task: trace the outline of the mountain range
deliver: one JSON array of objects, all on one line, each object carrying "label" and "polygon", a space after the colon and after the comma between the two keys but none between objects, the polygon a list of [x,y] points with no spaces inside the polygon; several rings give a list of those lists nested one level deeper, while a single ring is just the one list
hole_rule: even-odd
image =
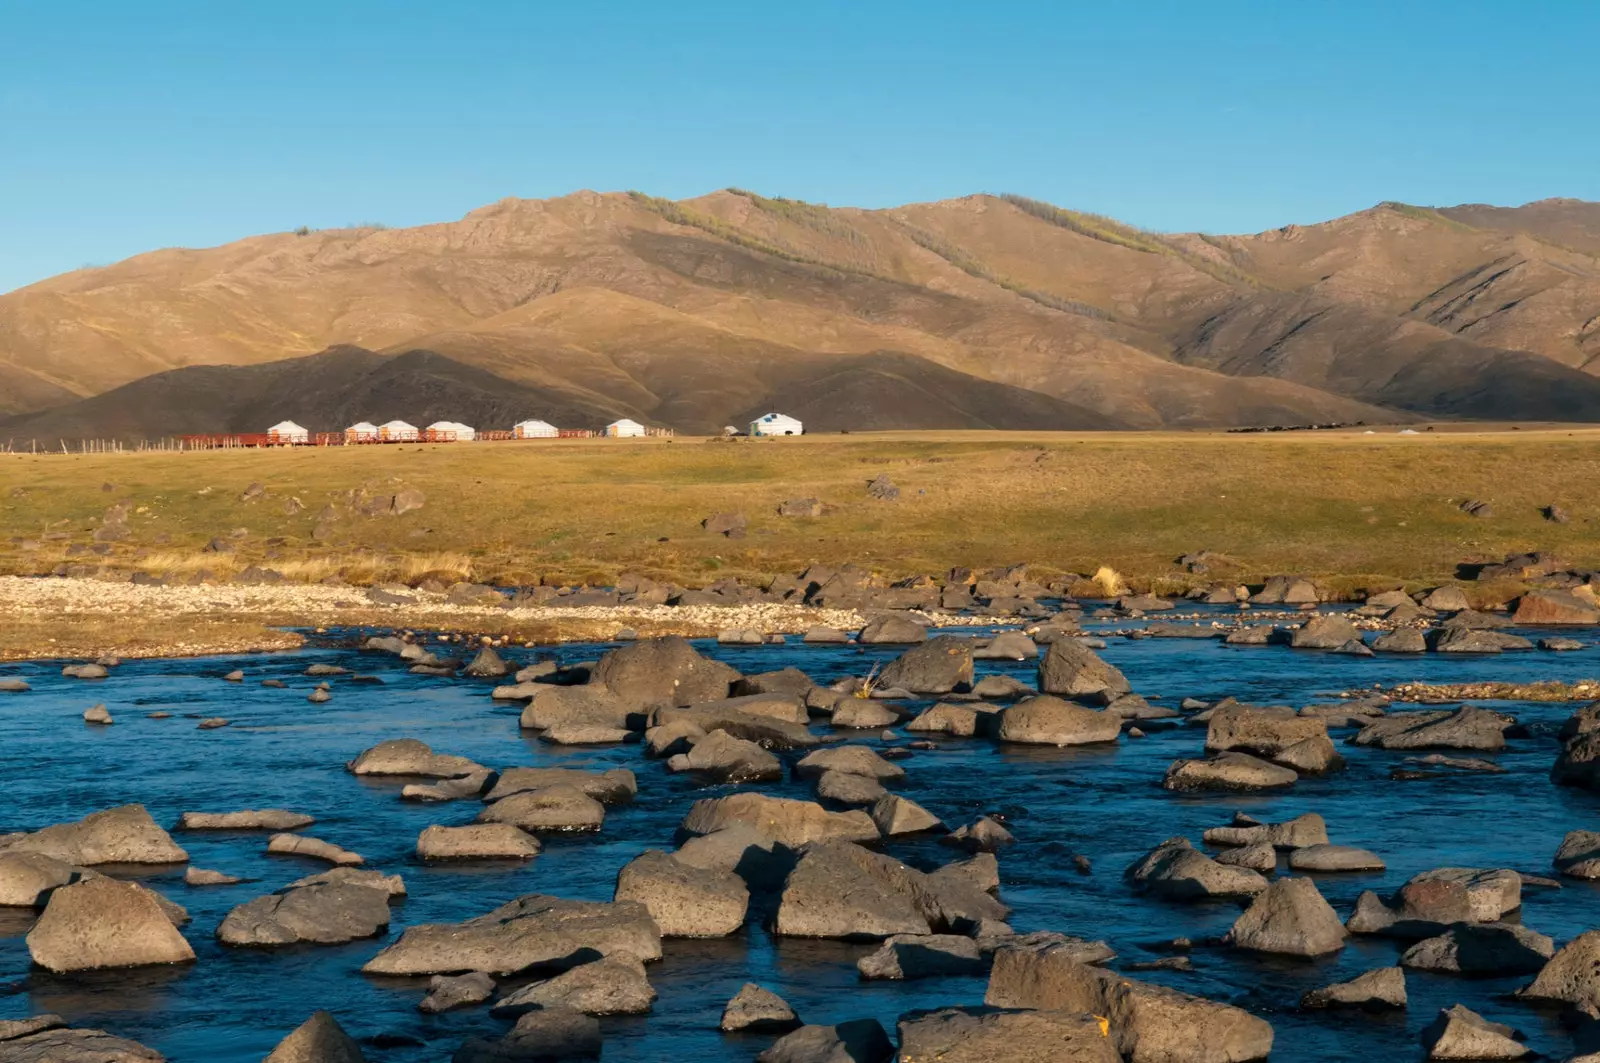
[{"label": "mountain range", "polygon": [[1381,205],[1331,221],[1250,235],[1159,234],[1017,196],[979,195],[881,210],[832,208],[733,189],[679,202],[633,193],[580,193],[549,200],[503,200],[452,222],[399,230],[373,227],[260,235],[207,250],[170,249],[69,273],[0,296],[0,437],[154,436],[206,431],[257,431],[286,416],[319,430],[361,419],[456,419],[498,428],[527,416],[590,427],[621,416],[703,433],[777,408],[820,428],[1157,428],[1423,419],[1600,421],[1600,204],[1552,199],[1517,207]]}]

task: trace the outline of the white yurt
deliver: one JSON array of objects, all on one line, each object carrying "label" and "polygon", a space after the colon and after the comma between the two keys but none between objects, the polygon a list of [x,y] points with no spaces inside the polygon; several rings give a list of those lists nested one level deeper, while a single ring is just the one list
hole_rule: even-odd
[{"label": "white yurt", "polygon": [[310,435],[307,429],[292,421],[286,420],[274,425],[268,429],[267,434],[271,442],[282,444],[308,444],[310,440]]},{"label": "white yurt", "polygon": [[459,422],[447,421],[438,421],[428,426],[426,430],[430,439],[436,441],[470,441],[476,438],[475,429]]},{"label": "white yurt", "polygon": [[630,437],[642,437],[647,434],[644,426],[633,420],[624,418],[607,425],[605,431],[606,436],[621,438]]},{"label": "white yurt", "polygon": [[402,420],[391,420],[378,427],[378,435],[381,440],[386,442],[407,441],[417,441],[420,433],[416,427]]},{"label": "white yurt", "polygon": [[379,440],[380,434],[378,426],[372,423],[363,421],[347,427],[344,431],[346,443],[360,443],[375,442]]},{"label": "white yurt", "polygon": [[558,429],[547,422],[535,419],[522,421],[516,424],[513,430],[514,438],[520,439],[539,438],[556,438],[559,434]]},{"label": "white yurt", "polygon": [[799,435],[803,434],[803,423],[788,415],[772,412],[752,421],[749,426],[749,436],[770,436]]}]

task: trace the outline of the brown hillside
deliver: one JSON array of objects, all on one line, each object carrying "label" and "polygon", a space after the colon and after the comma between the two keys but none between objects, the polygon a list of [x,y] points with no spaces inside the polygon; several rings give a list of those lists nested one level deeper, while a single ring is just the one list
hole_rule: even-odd
[{"label": "brown hillside", "polygon": [[[881,211],[830,208],[726,190],[679,204],[634,194],[581,193],[546,201],[503,200],[455,222],[398,230],[354,229],[254,237],[215,249],[158,251],[0,295],[0,414],[44,410],[176,367],[270,363],[345,344],[396,354],[422,348],[587,411],[615,411],[697,432],[767,405],[847,409],[897,427],[999,424],[989,403],[1001,394],[1042,416],[1129,427],[1195,426],[1439,416],[1600,420],[1600,380],[1581,371],[1600,353],[1600,271],[1586,227],[1599,210],[1527,208],[1527,224],[1487,208],[1420,209],[1389,204],[1327,223],[1244,237],[1162,236],[1014,197],[979,196]],[[1002,388],[975,405],[939,391],[974,377]]]}]

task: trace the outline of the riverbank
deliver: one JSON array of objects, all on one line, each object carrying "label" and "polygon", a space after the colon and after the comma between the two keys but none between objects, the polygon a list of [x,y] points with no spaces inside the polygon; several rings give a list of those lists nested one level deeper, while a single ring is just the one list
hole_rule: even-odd
[{"label": "riverbank", "polygon": [[115,656],[128,658],[179,657],[298,648],[306,639],[294,629],[365,627],[441,631],[496,637],[509,643],[535,645],[580,641],[608,641],[629,630],[642,637],[671,634],[705,638],[731,628],[764,634],[800,634],[817,625],[854,631],[866,621],[858,610],[764,603],[729,606],[492,606],[455,604],[443,593],[408,591],[400,603],[376,605],[361,588],[301,584],[145,586],[92,579],[0,577],[0,660]]}]

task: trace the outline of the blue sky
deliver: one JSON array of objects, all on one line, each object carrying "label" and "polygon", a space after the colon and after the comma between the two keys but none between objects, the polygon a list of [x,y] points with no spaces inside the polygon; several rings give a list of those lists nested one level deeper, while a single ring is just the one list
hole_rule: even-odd
[{"label": "blue sky", "polygon": [[1600,199],[1600,84],[1593,75],[1600,6],[1591,0],[1172,2],[726,2],[548,4],[499,0],[225,3],[0,0],[0,290],[157,247],[210,245],[258,232],[374,221],[398,226],[453,218],[494,199],[634,188],[677,199],[730,185],[839,205],[880,206],[987,191],[1013,191],[1160,229],[1250,231],[1323,219],[1390,199],[1429,204],[1525,201],[1555,195]]}]

